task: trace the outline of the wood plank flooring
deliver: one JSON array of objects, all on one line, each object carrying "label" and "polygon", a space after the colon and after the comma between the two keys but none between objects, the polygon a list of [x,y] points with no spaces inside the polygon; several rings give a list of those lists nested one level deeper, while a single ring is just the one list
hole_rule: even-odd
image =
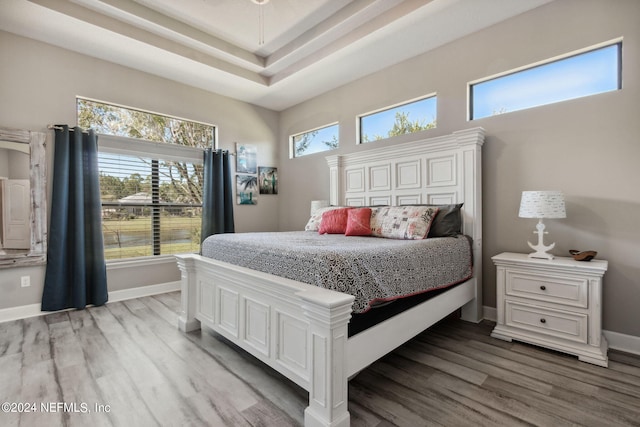
[{"label": "wood plank flooring", "polygon": [[[176,292],[89,308],[0,324],[0,402],[15,403],[13,410],[28,404],[31,412],[0,412],[0,426],[301,426],[308,393],[211,332],[180,333],[176,328],[180,294]],[[609,369],[578,362],[577,358],[523,344],[505,342],[489,337],[493,323],[472,324],[449,318],[367,368],[349,383],[349,407],[353,426],[513,426],[524,425],[551,426],[640,426],[640,357],[611,350]]]}]

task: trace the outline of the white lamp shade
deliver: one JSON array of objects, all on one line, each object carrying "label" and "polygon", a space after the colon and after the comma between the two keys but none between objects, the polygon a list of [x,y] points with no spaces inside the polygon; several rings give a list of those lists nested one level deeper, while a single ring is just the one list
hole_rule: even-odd
[{"label": "white lamp shade", "polygon": [[564,194],[560,191],[523,191],[522,194],[519,213],[519,217],[524,218],[566,218],[566,214]]},{"label": "white lamp shade", "polygon": [[318,210],[322,208],[330,206],[329,205],[329,201],[327,200],[313,200],[315,201],[311,201],[310,215],[311,214],[312,215]]}]

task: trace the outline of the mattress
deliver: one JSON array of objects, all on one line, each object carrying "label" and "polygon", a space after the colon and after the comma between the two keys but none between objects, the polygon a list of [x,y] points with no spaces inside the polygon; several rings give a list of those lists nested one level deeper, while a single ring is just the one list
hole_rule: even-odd
[{"label": "mattress", "polygon": [[286,232],[240,233],[217,234],[209,237],[203,242],[202,255],[221,261],[336,291],[353,295],[355,299],[353,309],[354,313],[364,313],[377,304],[461,283],[472,276],[472,251],[470,239],[466,236],[435,238],[419,240],[401,240],[372,237],[345,236],[340,234],[321,234],[305,231]]}]

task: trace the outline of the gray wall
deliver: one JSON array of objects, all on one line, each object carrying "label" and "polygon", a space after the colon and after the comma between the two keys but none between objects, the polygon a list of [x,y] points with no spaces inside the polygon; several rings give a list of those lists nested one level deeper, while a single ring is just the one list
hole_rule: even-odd
[{"label": "gray wall", "polygon": [[[517,218],[520,191],[534,189],[562,189],[567,196],[568,219],[547,221],[550,239],[557,242],[555,253],[565,255],[570,248],[599,250],[599,257],[610,261],[609,270],[605,277],[604,329],[640,337],[640,320],[636,310],[640,305],[640,229],[634,221],[640,217],[640,169],[635,165],[640,157],[640,101],[639,79],[640,51],[640,2],[633,0],[559,0],[332,91],[280,113],[264,109],[0,31],[0,125],[46,132],[46,123],[75,123],[75,95],[79,95],[217,124],[222,148],[233,149],[233,141],[258,144],[260,164],[279,167],[280,196],[261,197],[257,206],[236,208],[237,231],[302,229],[307,220],[310,200],[328,198],[328,170],[323,154],[288,160],[288,135],[336,121],[341,123],[341,152],[365,150],[385,144],[401,143],[404,138],[356,146],[356,115],[432,92],[438,93],[438,129],[424,132],[425,138],[480,125],[488,132],[483,154],[484,224],[484,304],[495,307],[495,271],[489,257],[503,251],[529,252],[525,241],[532,240],[535,221]],[[466,82],[576,50],[623,35],[623,90],[470,122],[466,120]],[[40,302],[44,268],[0,269],[0,309]],[[172,264],[147,268],[109,270],[109,288],[113,290],[178,280],[178,272]],[[31,275],[32,287],[20,289],[21,275]]]},{"label": "gray wall", "polygon": [[[322,95],[282,112],[280,116],[280,230],[301,229],[308,218],[309,202],[315,199],[328,199],[328,170],[323,153],[292,160],[288,158],[288,135],[336,121],[340,121],[340,153],[365,150],[382,145],[402,142],[403,138],[356,146],[356,115],[434,92],[438,95],[438,128],[423,133],[420,137],[432,137],[475,126],[485,127],[487,138],[483,151],[484,305],[495,308],[495,269],[489,257],[504,251],[530,252],[526,240],[534,241],[535,221],[517,217],[521,190],[563,189],[567,200],[567,219],[546,221],[550,235],[546,241],[556,241],[555,254],[568,255],[568,249],[593,249],[599,251],[598,257],[609,261],[604,290],[604,329],[640,337],[640,227],[636,224],[640,214],[640,169],[637,165],[640,154],[640,57],[640,2],[636,0],[563,0],[554,2]],[[623,90],[468,122],[466,118],[467,82],[567,53],[623,36]]]},{"label": "gray wall", "polygon": [[[0,126],[37,131],[48,132],[47,155],[51,162],[52,154],[52,132],[46,129],[47,124],[57,123],[74,125],[76,121],[76,95],[82,96],[214,124],[218,126],[220,148],[234,150],[234,142],[257,144],[259,165],[278,166],[277,141],[278,114],[272,111],[93,58],[0,31]],[[41,301],[44,267],[0,269],[0,309],[38,303]],[[173,260],[169,259],[167,263],[148,267],[108,268],[108,286],[110,291],[179,280],[179,272]],[[278,196],[261,196],[257,206],[234,206],[237,231],[273,231],[278,229]],[[20,276],[30,275],[32,285],[28,288],[20,288]]]}]

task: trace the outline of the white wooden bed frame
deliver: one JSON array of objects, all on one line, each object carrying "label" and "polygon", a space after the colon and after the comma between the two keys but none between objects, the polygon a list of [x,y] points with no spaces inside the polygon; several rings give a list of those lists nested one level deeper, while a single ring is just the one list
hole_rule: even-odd
[{"label": "white wooden bed frame", "polygon": [[445,204],[465,202],[462,210],[464,233],[473,237],[474,275],[470,280],[348,339],[347,327],[351,314],[352,296],[195,255],[178,255],[177,260],[182,276],[182,309],[179,319],[179,329],[186,332],[199,329],[201,325],[209,327],[301,386],[309,392],[309,404],[304,413],[305,426],[349,426],[348,397],[348,380],[362,369],[462,306],[462,319],[478,323],[482,317],[482,291],[481,287],[482,241],[481,150],[484,140],[484,129],[474,128],[443,136],[347,154],[327,157],[330,173],[330,202],[335,205],[391,205],[430,203]]}]

